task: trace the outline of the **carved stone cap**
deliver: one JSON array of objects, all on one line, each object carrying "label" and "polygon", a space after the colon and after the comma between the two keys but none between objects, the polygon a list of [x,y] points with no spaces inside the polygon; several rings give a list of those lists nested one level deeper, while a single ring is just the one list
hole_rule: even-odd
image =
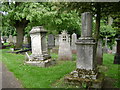
[{"label": "carved stone cap", "polygon": [[44,29],[43,26],[36,26],[35,28],[34,26],[30,32],[30,34],[37,33],[42,33],[40,32],[47,33],[47,30]]}]

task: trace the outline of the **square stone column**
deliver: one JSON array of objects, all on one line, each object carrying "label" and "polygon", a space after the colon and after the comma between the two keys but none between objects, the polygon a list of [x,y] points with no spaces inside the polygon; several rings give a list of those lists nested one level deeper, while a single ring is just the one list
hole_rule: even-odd
[{"label": "square stone column", "polygon": [[86,12],[82,14],[82,29],[81,36],[76,43],[77,47],[77,55],[76,70],[72,72],[64,78],[65,82],[71,84],[78,86],[85,84],[88,88],[100,88],[102,87],[102,83],[103,79],[104,79],[102,75],[99,76],[98,70],[96,69],[95,52],[95,44],[96,44],[94,39],[92,37],[92,17],[91,13],[87,12]]},{"label": "square stone column", "polygon": [[91,14],[87,12],[88,13],[83,13],[82,16],[82,29],[81,36],[77,42],[76,41],[77,49],[77,55],[78,59],[77,57],[77,62],[76,64],[78,69],[80,69],[93,70],[95,67],[95,59],[94,54],[95,50],[94,47],[95,43],[93,38],[92,37],[92,16]]}]

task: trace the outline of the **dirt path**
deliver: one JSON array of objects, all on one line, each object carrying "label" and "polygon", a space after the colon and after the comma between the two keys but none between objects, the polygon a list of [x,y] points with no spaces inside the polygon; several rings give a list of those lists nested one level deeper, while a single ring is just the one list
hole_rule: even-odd
[{"label": "dirt path", "polygon": [[[1,83],[2,83],[2,88],[22,88],[22,86],[20,83],[15,77],[12,72],[8,71],[8,69],[5,66],[4,64],[1,64],[1,62],[0,62],[0,77],[2,75],[2,82]],[[1,77],[0,80],[1,80]],[[2,65],[2,66],[1,65]],[[1,87],[0,88],[1,88]]]}]

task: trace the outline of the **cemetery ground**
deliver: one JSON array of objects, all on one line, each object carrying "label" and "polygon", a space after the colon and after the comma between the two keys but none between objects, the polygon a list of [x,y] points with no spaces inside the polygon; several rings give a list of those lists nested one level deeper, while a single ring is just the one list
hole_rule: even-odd
[{"label": "cemetery ground", "polygon": [[[26,55],[20,54],[8,53],[6,52],[10,50],[8,49],[3,49],[2,52],[2,56],[0,55],[2,58],[2,61],[6,66],[10,72],[13,72],[14,76],[20,81],[24,89],[25,88],[78,88],[75,86],[71,86],[63,83],[63,80],[65,75],[70,73],[71,71],[75,70],[76,55],[73,55],[74,59],[71,61],[57,61],[57,63],[56,65],[45,68],[38,67],[24,64],[25,56]],[[120,79],[119,74],[120,76],[120,69],[119,71],[120,65],[116,64],[113,64],[114,56],[113,54],[104,54],[103,59],[103,64],[100,70],[105,74],[105,79],[104,88],[120,88],[119,83],[120,85]],[[58,55],[54,53],[52,53],[51,56],[56,59],[58,58]],[[83,88],[87,87],[83,84],[82,88]]]}]

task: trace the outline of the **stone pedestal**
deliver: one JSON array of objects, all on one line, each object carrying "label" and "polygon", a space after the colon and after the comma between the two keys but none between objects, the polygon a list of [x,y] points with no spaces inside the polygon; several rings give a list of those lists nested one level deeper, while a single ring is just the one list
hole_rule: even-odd
[{"label": "stone pedestal", "polygon": [[101,88],[102,86],[102,84],[103,78],[99,77],[100,73],[99,75],[97,68],[96,70],[96,64],[97,62],[95,60],[95,44],[96,44],[94,39],[92,37],[92,17],[91,13],[87,12],[86,12],[82,14],[82,29],[81,36],[77,42],[76,41],[77,49],[77,57],[76,70],[72,72],[64,78],[65,82],[67,83],[76,85],[76,84],[80,85],[84,84],[87,85],[88,88]]},{"label": "stone pedestal", "polygon": [[31,31],[30,32],[31,39],[32,53],[28,58],[29,58],[27,62],[26,60],[26,63],[29,64],[35,65],[41,67],[45,67],[47,63],[47,67],[49,64],[53,64],[50,62],[54,62],[54,60],[51,60],[51,56],[48,54],[47,41],[46,43],[47,39],[46,41],[46,35],[47,31],[45,30],[44,29],[42,26],[36,26],[38,27],[33,27]]},{"label": "stone pedestal", "polygon": [[114,64],[120,64],[120,36],[119,34],[117,41],[116,39],[117,43],[117,50],[116,54],[114,58]]}]

